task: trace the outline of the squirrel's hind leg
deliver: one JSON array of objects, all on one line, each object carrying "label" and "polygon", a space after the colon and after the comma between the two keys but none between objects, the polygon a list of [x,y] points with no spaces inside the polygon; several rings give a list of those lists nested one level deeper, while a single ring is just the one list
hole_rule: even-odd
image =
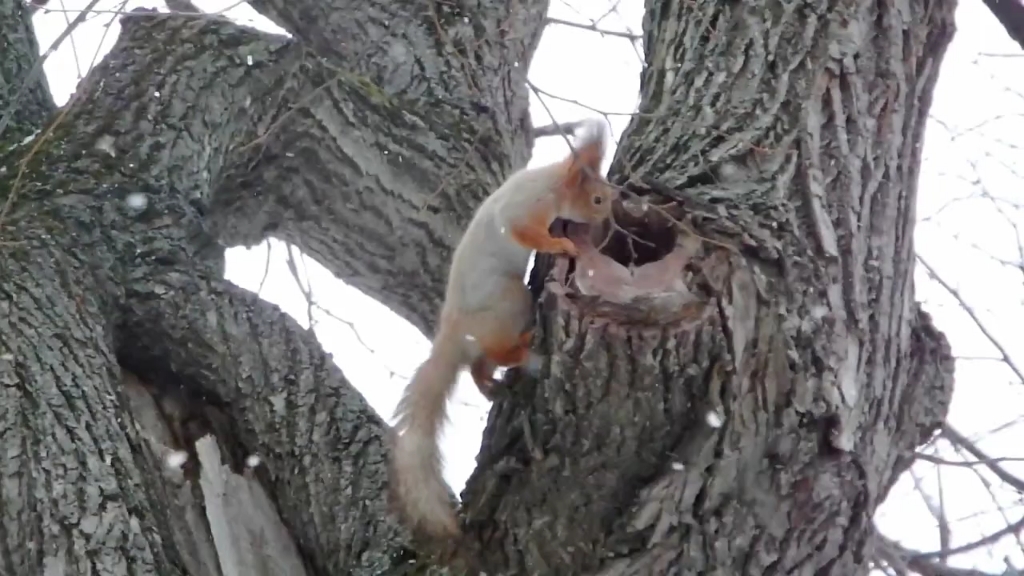
[{"label": "squirrel's hind leg", "polygon": [[494,389],[496,382],[493,375],[496,368],[518,366],[527,362],[530,352],[531,330],[522,333],[514,343],[482,343],[482,354],[470,364],[470,374],[481,393],[490,401],[494,401]]},{"label": "squirrel's hind leg", "polygon": [[474,382],[483,396],[490,401],[494,402],[494,392],[495,382],[493,375],[496,366],[488,359],[486,355],[481,355],[470,364],[470,374]]},{"label": "squirrel's hind leg", "polygon": [[495,365],[504,367],[517,366],[525,362],[529,354],[532,335],[532,331],[528,330],[521,333],[514,342],[483,347],[484,353]]}]

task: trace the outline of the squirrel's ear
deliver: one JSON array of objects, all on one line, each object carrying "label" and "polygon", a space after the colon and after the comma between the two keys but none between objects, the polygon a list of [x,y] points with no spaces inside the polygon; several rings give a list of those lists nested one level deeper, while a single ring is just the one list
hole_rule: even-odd
[{"label": "squirrel's ear", "polygon": [[586,132],[574,143],[573,147],[565,161],[567,176],[567,182],[571,185],[581,184],[589,169],[593,175],[600,175],[605,152],[605,123],[596,119],[585,126]]}]

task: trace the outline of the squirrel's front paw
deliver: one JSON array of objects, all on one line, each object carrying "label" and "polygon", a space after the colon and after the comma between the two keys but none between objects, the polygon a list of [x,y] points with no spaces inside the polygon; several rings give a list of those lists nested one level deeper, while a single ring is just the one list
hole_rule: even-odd
[{"label": "squirrel's front paw", "polygon": [[579,255],[578,249],[572,241],[566,238],[559,238],[559,252],[567,255],[574,258]]}]

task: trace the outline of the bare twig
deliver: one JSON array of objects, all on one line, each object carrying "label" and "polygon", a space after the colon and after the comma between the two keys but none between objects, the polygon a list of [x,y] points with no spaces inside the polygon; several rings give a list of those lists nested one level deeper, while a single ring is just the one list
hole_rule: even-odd
[{"label": "bare twig", "polygon": [[1024,458],[1014,458],[1010,457],[1000,458],[993,458],[986,460],[971,460],[955,461],[942,458],[922,452],[918,452],[914,455],[917,459],[937,465],[959,467],[966,467],[987,466],[991,463],[1012,462],[1024,462]]},{"label": "bare twig", "polygon": [[987,467],[1001,480],[1005,482],[1020,493],[1024,495],[1024,480],[1010,473],[992,459],[973,442],[948,424],[942,427],[942,435],[952,443],[957,446],[959,446],[983,463]]},{"label": "bare twig", "polygon": [[582,124],[581,120],[572,122],[562,123],[554,122],[544,126],[533,128],[533,137],[536,138],[565,135],[574,133]]},{"label": "bare twig", "polygon": [[[83,76],[83,73],[74,36],[73,34],[69,37],[77,73],[77,76],[80,81]],[[71,19],[68,13],[64,12],[63,14],[67,27],[72,27]],[[64,0],[60,0],[61,8],[65,8]]]},{"label": "bare twig", "polygon": [[[353,323],[338,316],[317,302],[313,294],[312,283],[309,276],[305,261],[305,254],[292,244],[286,243],[288,253],[286,263],[293,278],[306,301],[307,307],[307,319],[310,330],[315,332],[317,324],[313,312],[314,308],[328,317],[345,325],[364,349],[374,356],[380,356],[379,352],[365,342]],[[382,362],[391,377],[399,376],[408,380],[410,376],[401,374]],[[303,269],[300,275],[296,260],[301,260]],[[269,242],[268,244],[268,268],[269,266]],[[294,255],[297,250],[298,258]]]},{"label": "bare twig", "polygon": [[266,255],[264,272],[256,293],[260,297],[266,281],[269,275],[270,262],[272,249],[272,245],[269,239],[268,239],[263,242],[267,247],[267,251]]},{"label": "bare twig", "polygon": [[[346,326],[362,347],[363,347],[374,356],[382,355],[374,348],[370,346],[363,339],[353,322],[340,317],[330,310],[324,307],[318,303],[314,302],[316,309],[328,317]],[[381,365],[385,367],[391,377],[399,377],[408,380],[412,377],[408,374],[402,374],[395,370],[385,362],[381,362]]]},{"label": "bare twig", "polygon": [[[527,79],[527,84],[540,100],[540,95],[542,95],[564,102],[578,106],[587,110],[601,115],[607,118],[613,116],[625,116],[630,117],[636,115],[640,115],[636,111],[627,113],[621,112],[607,112],[581,102],[577,100],[557,95],[539,88]],[[549,117],[554,121],[554,115],[548,110]],[[647,117],[652,117],[655,115],[641,115]]]},{"label": "bare twig", "polygon": [[1024,529],[1024,517],[1016,522],[1007,526],[1000,530],[967,544],[948,550],[935,552],[921,553],[912,557],[910,561],[916,561],[933,560],[944,555],[951,556],[966,553],[997,542],[1004,537],[1017,534]]},{"label": "bare twig", "polygon": [[[876,554],[899,576],[911,576],[915,575],[924,576],[1002,576],[971,569],[956,568],[927,557],[918,552],[906,548],[876,531]],[[952,549],[949,553],[956,553]]]},{"label": "bare twig", "polygon": [[925,269],[929,276],[933,279],[949,293],[958,303],[992,345],[998,350],[1007,366],[1014,372],[1020,382],[1024,384],[1024,372],[1020,369],[1006,350],[1002,345],[991,333],[982,322],[971,306],[966,302],[959,292],[943,280],[927,262],[919,255],[917,255],[917,260]]},{"label": "bare twig", "polygon": [[618,37],[633,41],[641,40],[641,36],[630,32],[610,30],[599,28],[596,24],[587,24],[569,21],[556,18],[547,18],[546,23],[553,24],[581,29],[598,33],[604,35]]},{"label": "bare twig", "polygon": [[311,283],[307,274],[305,283],[301,280],[295,259],[294,252],[294,245],[286,243],[288,255],[286,261],[289,270],[295,280],[296,284],[306,300],[307,308],[307,320],[308,326],[311,331],[315,330],[315,324],[312,313],[313,305],[313,300]]}]

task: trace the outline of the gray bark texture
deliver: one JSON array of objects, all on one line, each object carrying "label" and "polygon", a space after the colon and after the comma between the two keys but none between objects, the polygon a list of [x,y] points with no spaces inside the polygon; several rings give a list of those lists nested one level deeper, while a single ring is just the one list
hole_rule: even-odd
[{"label": "gray bark texture", "polygon": [[[398,524],[387,505],[387,427],[307,331],[280,310],[223,279],[224,247],[286,239],[429,334],[442,296],[448,258],[475,206],[530,154],[526,73],[544,25],[547,1],[251,0],[250,5],[289,31],[293,38],[269,35],[211,16],[137,11],[124,17],[118,43],[58,112],[34,63],[38,50],[22,0],[0,2],[0,292],[0,574],[195,574],[180,536],[178,503],[129,408],[122,370],[200,414],[180,426],[185,446],[215,428],[235,469],[248,453],[260,454],[259,477],[311,575],[421,573],[434,555]],[[865,574],[877,543],[870,518],[914,452],[944,421],[954,382],[950,348],[914,300],[912,241],[923,130],[942,55],[953,34],[953,0],[707,1],[646,0],[641,110],[623,136],[609,177],[630,193],[609,243],[572,261],[539,257],[531,283],[538,296],[536,347],[549,358],[537,377],[510,370],[501,398],[492,407],[476,469],[463,494],[464,552],[486,574]]]}]

